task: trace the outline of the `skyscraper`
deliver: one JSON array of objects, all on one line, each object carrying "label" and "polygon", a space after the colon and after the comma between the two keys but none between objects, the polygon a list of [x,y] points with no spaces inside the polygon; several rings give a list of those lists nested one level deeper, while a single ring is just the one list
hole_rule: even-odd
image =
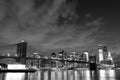
[{"label": "skyscraper", "polygon": [[103,57],[105,61],[108,57],[108,53],[107,46],[103,46]]},{"label": "skyscraper", "polygon": [[113,59],[110,52],[108,52],[108,64],[114,66],[114,64]]},{"label": "skyscraper", "polygon": [[108,61],[109,59],[112,63],[113,61],[113,60],[110,52],[108,52]]},{"label": "skyscraper", "polygon": [[86,56],[86,60],[88,63],[89,59],[88,51],[84,51],[84,53]]},{"label": "skyscraper", "polygon": [[99,59],[99,63],[102,63],[100,62],[104,60],[103,57],[103,49],[102,45],[99,45],[98,47]]},{"label": "skyscraper", "polygon": [[52,53],[51,56],[52,59],[55,59],[56,58],[56,54],[54,53]]}]

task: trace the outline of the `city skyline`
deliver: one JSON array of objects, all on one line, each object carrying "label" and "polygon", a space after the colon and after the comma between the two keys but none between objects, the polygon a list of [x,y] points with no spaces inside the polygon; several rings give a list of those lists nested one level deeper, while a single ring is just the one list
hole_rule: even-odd
[{"label": "city skyline", "polygon": [[71,49],[75,50],[82,49],[86,50],[90,47],[91,48],[96,48],[99,43],[109,46],[112,52],[112,53],[116,53],[119,54],[120,45],[119,42],[120,38],[119,37],[119,25],[120,27],[119,20],[119,4],[116,3],[118,2],[103,2],[99,1],[93,2],[85,2],[77,0],[52,0],[54,1],[48,0],[26,0],[25,2],[21,0],[16,1],[12,0],[8,1],[2,0],[0,2],[0,22],[1,20],[0,27],[0,45],[4,45],[16,43],[22,40],[23,39],[27,41],[33,48],[38,48],[42,51],[47,51],[54,49]]}]

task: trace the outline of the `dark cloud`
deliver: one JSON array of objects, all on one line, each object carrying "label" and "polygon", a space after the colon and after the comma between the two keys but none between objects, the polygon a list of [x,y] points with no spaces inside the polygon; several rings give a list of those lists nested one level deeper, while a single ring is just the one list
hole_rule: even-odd
[{"label": "dark cloud", "polygon": [[91,46],[95,45],[97,41],[95,37],[94,37],[99,29],[99,28],[101,24],[101,18],[93,18],[93,16],[89,14],[82,15],[85,17],[81,17],[82,19],[81,18],[82,21],[79,20],[80,16],[75,12],[75,8],[72,2],[70,7],[70,3],[68,4],[65,3],[65,0],[11,0],[7,2],[7,0],[1,0],[0,3],[0,38],[2,43],[6,43],[11,44],[16,43],[22,40],[23,39],[29,42],[29,45],[31,45],[42,50],[48,49],[65,48],[74,48]]}]

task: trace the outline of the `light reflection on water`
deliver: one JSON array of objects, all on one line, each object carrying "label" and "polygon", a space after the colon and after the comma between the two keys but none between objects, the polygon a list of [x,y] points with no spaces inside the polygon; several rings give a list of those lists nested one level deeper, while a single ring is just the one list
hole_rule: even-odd
[{"label": "light reflection on water", "polygon": [[5,80],[24,80],[25,76],[25,73],[7,73],[5,77]]},{"label": "light reflection on water", "polygon": [[[117,71],[117,73],[116,72],[115,70],[101,70],[97,71],[81,70],[67,70],[55,71],[45,70],[41,70],[43,71],[38,71],[35,73],[0,73],[0,80],[119,80],[119,77],[118,76],[120,76],[119,72],[120,74],[120,72]],[[117,74],[117,76],[115,75]]]},{"label": "light reflection on water", "polygon": [[116,77],[115,70],[105,70],[107,71],[103,70],[101,70],[99,71],[100,75],[99,73],[100,80],[116,80],[115,77]]}]

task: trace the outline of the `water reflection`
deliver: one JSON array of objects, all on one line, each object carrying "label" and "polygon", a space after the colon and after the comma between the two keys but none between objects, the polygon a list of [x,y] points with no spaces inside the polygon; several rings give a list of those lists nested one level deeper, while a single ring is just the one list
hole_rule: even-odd
[{"label": "water reflection", "polygon": [[[116,78],[116,71],[114,70],[101,70],[97,71],[83,70],[66,70],[56,71],[44,70],[40,70],[42,71],[38,71],[35,73],[0,73],[0,80],[120,80]],[[118,73],[117,74],[118,76]]]},{"label": "water reflection", "polygon": [[5,80],[24,80],[25,76],[25,73],[7,73],[5,77]]},{"label": "water reflection", "polygon": [[116,77],[115,70],[100,70],[99,72],[99,76],[100,80],[116,80],[115,77]]}]

